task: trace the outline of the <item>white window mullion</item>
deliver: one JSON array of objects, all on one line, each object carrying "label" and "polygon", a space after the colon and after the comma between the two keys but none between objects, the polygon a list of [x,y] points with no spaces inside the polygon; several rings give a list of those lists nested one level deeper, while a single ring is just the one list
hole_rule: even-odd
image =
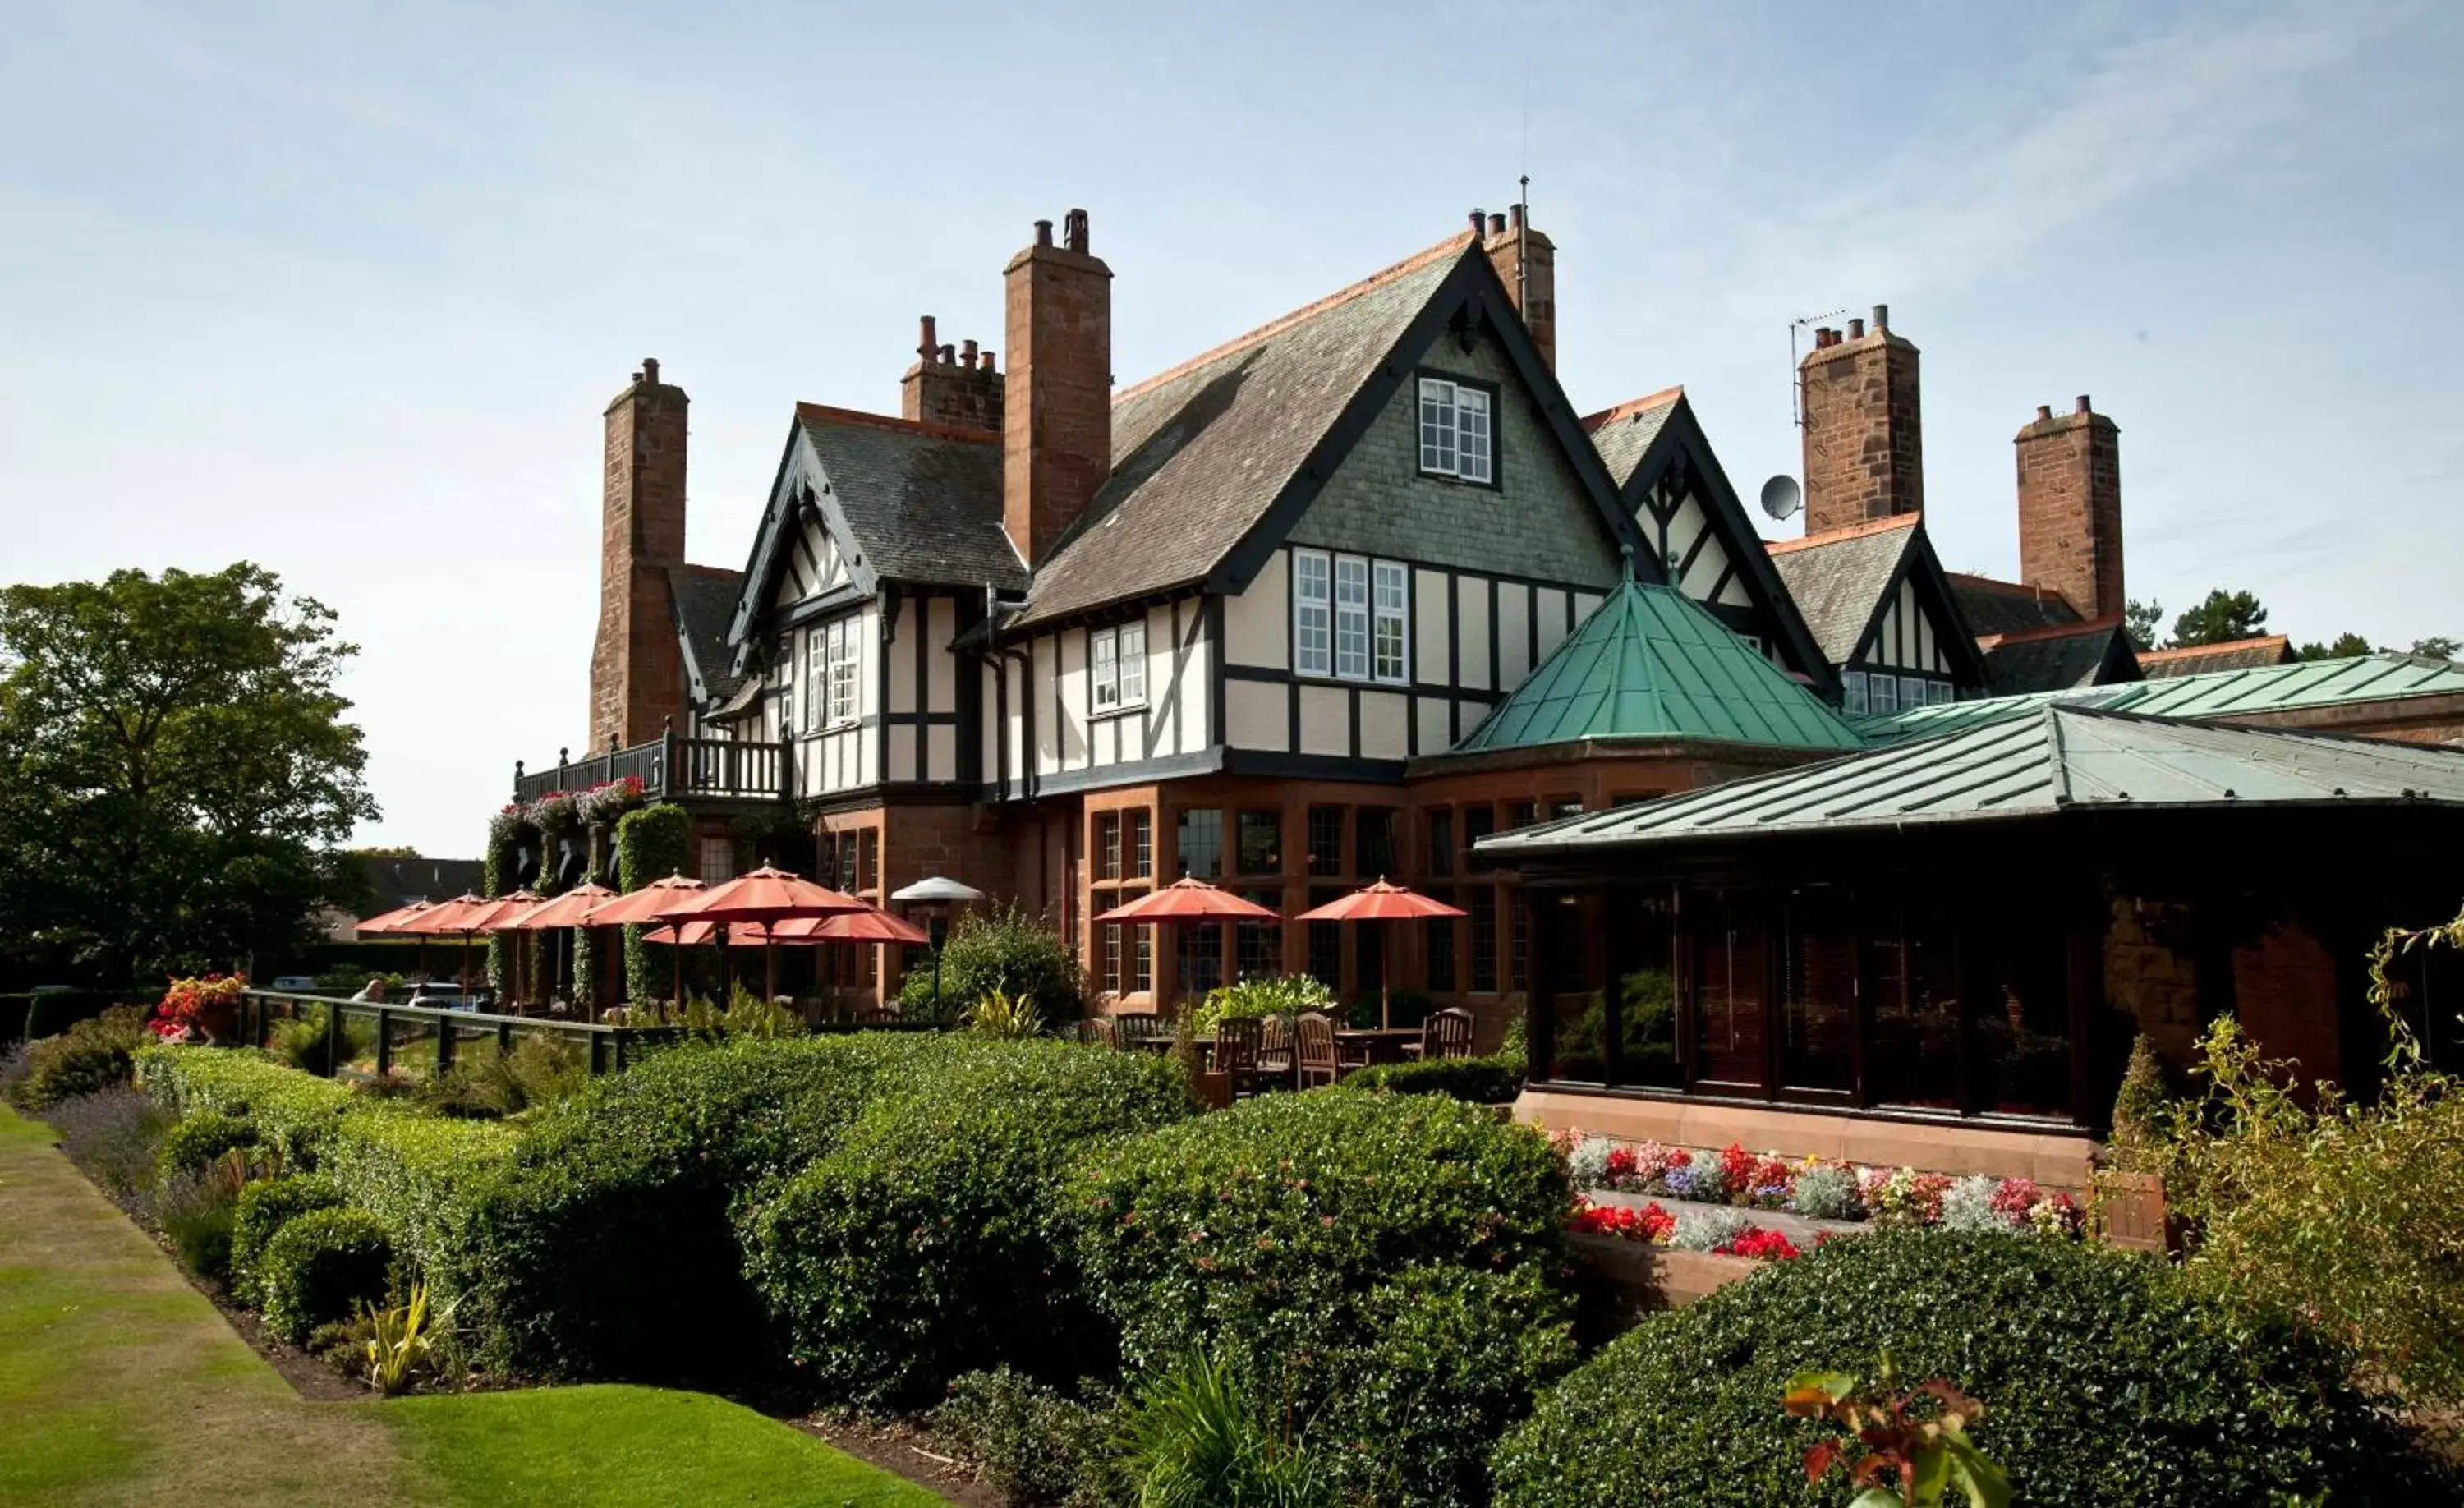
[{"label": "white window mullion", "polygon": [[1332,673],[1331,561],[1326,553],[1302,550],[1293,553],[1294,641],[1294,669],[1297,674],[1325,676]]},{"label": "white window mullion", "polygon": [[1471,387],[1458,387],[1456,413],[1458,473],[1463,480],[1485,483],[1491,480],[1491,434],[1489,398],[1485,392]]},{"label": "white window mullion", "polygon": [[1339,678],[1364,680],[1371,676],[1371,628],[1369,561],[1359,557],[1337,556],[1334,561],[1335,643],[1334,672]]},{"label": "white window mullion", "polygon": [[1374,563],[1373,602],[1373,676],[1380,682],[1401,683],[1408,679],[1408,602],[1405,567],[1398,562],[1379,561]]},{"label": "white window mullion", "polygon": [[1142,622],[1122,625],[1118,632],[1117,669],[1119,705],[1125,708],[1142,706],[1145,700],[1146,660],[1146,626]]},{"label": "white window mullion", "polygon": [[1119,705],[1120,693],[1118,672],[1118,636],[1114,629],[1096,630],[1090,635],[1089,653],[1091,706],[1097,711],[1109,710]]}]

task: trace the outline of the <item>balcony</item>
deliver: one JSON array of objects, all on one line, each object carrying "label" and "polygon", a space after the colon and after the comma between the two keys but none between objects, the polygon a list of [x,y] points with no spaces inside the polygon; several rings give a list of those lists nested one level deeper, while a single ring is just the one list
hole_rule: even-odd
[{"label": "balcony", "polygon": [[795,763],[785,744],[687,737],[671,732],[655,740],[574,760],[561,749],[559,764],[532,772],[516,763],[514,799],[528,803],[555,791],[579,791],[629,776],[640,779],[648,798],[677,800],[792,801],[795,798]]}]

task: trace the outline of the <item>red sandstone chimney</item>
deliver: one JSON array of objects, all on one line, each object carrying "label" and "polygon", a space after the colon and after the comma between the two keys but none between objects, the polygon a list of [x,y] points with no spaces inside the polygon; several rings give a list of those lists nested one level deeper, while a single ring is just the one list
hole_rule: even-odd
[{"label": "red sandstone chimney", "polygon": [[1484,235],[1484,249],[1511,297],[1515,300],[1542,361],[1554,370],[1554,243],[1534,226],[1526,230],[1524,205],[1515,204],[1507,215],[1490,215]]},{"label": "red sandstone chimney", "polygon": [[589,749],[631,746],[658,736],[669,717],[682,718],[685,684],[680,645],[671,613],[668,569],[684,562],[686,533],[687,393],[661,381],[657,360],[646,359],[630,383],[605,411],[602,603],[591,666]]},{"label": "red sandstone chimney", "polygon": [[2073,413],[2056,417],[2046,405],[2014,437],[2022,581],[2059,592],[2084,618],[2092,620],[2122,614],[2126,604],[2119,474],[2118,426],[2108,418],[2093,412],[2088,395],[2079,396]]},{"label": "red sandstone chimney", "polygon": [[1887,329],[1888,306],[1876,305],[1869,331],[1863,321],[1852,321],[1846,338],[1828,328],[1817,333],[1815,347],[1800,363],[1807,533],[1817,534],[1876,518],[1923,511],[1923,490],[1918,347]]},{"label": "red sandstone chimney", "polygon": [[935,317],[920,317],[917,361],[901,379],[901,413],[908,420],[998,436],[1002,432],[1004,393],[987,351],[979,365],[976,339],[965,340],[963,359],[952,360],[951,347],[937,344]]},{"label": "red sandstone chimney", "polygon": [[1005,269],[1007,347],[1010,353],[1002,417],[1004,527],[1029,567],[1042,563],[1054,542],[1085,510],[1111,472],[1110,269],[1089,251],[1088,216],[1083,209],[1070,209],[1066,217],[1064,245],[1054,246],[1049,221],[1037,221],[1035,244],[1016,254]]}]

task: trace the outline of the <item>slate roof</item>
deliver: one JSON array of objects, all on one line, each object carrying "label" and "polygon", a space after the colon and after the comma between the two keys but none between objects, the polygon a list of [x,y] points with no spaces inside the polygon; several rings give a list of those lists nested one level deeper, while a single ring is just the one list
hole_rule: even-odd
[{"label": "slate roof", "polygon": [[1828,707],[1779,670],[1677,588],[1642,585],[1629,579],[1584,620],[1452,753],[1467,754],[1576,741],[1684,738],[1815,750],[1860,748],[1860,740]]},{"label": "slate roof", "polygon": [[2464,752],[2276,729],[2250,729],[2130,715],[2073,703],[2057,703],[1927,742],[1897,746],[1528,828],[1479,842],[1480,852],[1506,858],[1860,827],[1908,828],[2098,810],[2199,807],[2420,805],[2464,808]]},{"label": "slate roof", "polygon": [[2012,633],[2082,623],[2082,615],[2059,593],[2047,589],[1964,573],[1945,573],[1958,605],[1972,633],[1982,639]]},{"label": "slate roof", "polygon": [[1855,655],[1884,594],[1916,535],[1920,515],[1911,513],[1767,545],[1767,551],[1796,607],[1825,656],[1834,665],[1845,664]]},{"label": "slate roof", "polygon": [[689,565],[669,568],[669,583],[677,627],[690,661],[688,674],[697,677],[708,700],[722,700],[734,692],[739,679],[730,671],[732,654],[726,638],[743,583],[742,573],[715,567]]},{"label": "slate roof", "polygon": [[1619,489],[1624,487],[1683,397],[1683,386],[1673,386],[1584,418],[1581,423]]},{"label": "slate roof", "polygon": [[2359,704],[2420,696],[2464,694],[2464,667],[2440,660],[2385,652],[2377,654],[2017,696],[1938,704],[1857,722],[1857,731],[1872,743],[1888,744],[1947,734],[1976,725],[2023,716],[2051,703],[2191,720],[2226,717],[2315,707]]},{"label": "slate roof", "polygon": [[2169,678],[2220,670],[2265,667],[2292,662],[2296,657],[2286,637],[2277,634],[2206,645],[2140,652],[2137,657],[2142,674],[2148,679]]},{"label": "slate roof", "polygon": [[1025,624],[1202,580],[1251,532],[1457,266],[1475,251],[1468,231],[1116,396],[1112,411],[1113,472],[1106,484],[1039,569],[1018,624]]},{"label": "slate roof", "polygon": [[1002,526],[1002,447],[999,436],[977,436],[914,422],[801,403],[796,410],[799,426],[831,485],[833,500],[876,577],[925,583],[981,586],[985,581],[1013,592],[1026,586],[1027,575]]},{"label": "slate roof", "polygon": [[1990,685],[1997,695],[2015,695],[2097,686],[2107,665],[2130,666],[2135,663],[2119,622],[2107,621],[2019,632],[1980,640]]}]

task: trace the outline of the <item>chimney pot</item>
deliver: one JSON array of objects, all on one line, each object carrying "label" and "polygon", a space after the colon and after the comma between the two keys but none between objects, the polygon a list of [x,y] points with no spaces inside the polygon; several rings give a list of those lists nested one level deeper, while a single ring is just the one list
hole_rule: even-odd
[{"label": "chimney pot", "polygon": [[1040,219],[1034,222],[1035,235],[1035,245],[1039,247],[1049,247],[1053,245],[1052,230],[1052,221]]},{"label": "chimney pot", "polygon": [[979,369],[986,372],[990,372],[996,369],[995,352],[988,348],[980,351],[979,356]]},{"label": "chimney pot", "polygon": [[1488,216],[1487,229],[1490,235],[1505,234],[1507,228],[1507,216],[1501,212]]},{"label": "chimney pot", "polygon": [[1485,233],[1486,218],[1482,208],[1475,208],[1469,211],[1470,228],[1475,235]]},{"label": "chimney pot", "polygon": [[1875,304],[1871,310],[1871,324],[1875,331],[1880,332],[1886,331],[1888,327],[1888,304]]},{"label": "chimney pot", "polygon": [[973,368],[977,363],[978,350],[978,341],[973,339],[967,339],[961,342],[960,365]]},{"label": "chimney pot", "polygon": [[2076,400],[2076,413],[2079,415],[2087,415],[2092,412],[2090,396],[2083,394],[2078,396]]},{"label": "chimney pot", "polygon": [[644,373],[638,368],[630,374],[630,382],[635,384],[641,384],[644,380]]},{"label": "chimney pot", "polygon": [[650,384],[657,384],[659,381],[659,363],[656,358],[646,358],[642,364],[642,380]]},{"label": "chimney pot", "polygon": [[2052,417],[2052,411],[2049,404],[2039,404],[2036,409],[2036,419],[2040,422],[2049,421]]},{"label": "chimney pot", "polygon": [[1859,339],[1863,338],[1865,334],[1865,321],[1861,318],[1851,318],[1848,324],[1848,339]]},{"label": "chimney pot", "polygon": [[951,365],[955,364],[956,346],[949,344],[943,344],[938,349],[938,360],[941,365]]},{"label": "chimney pot", "polygon": [[1072,208],[1067,211],[1065,218],[1065,237],[1067,250],[1084,254],[1089,251],[1089,231],[1088,212],[1082,208]]},{"label": "chimney pot", "polygon": [[1526,206],[1519,202],[1510,206],[1510,225],[1518,232],[1524,228]]},{"label": "chimney pot", "polygon": [[919,343],[916,349],[919,361],[930,363],[937,348],[936,318],[929,314],[919,317]]}]

